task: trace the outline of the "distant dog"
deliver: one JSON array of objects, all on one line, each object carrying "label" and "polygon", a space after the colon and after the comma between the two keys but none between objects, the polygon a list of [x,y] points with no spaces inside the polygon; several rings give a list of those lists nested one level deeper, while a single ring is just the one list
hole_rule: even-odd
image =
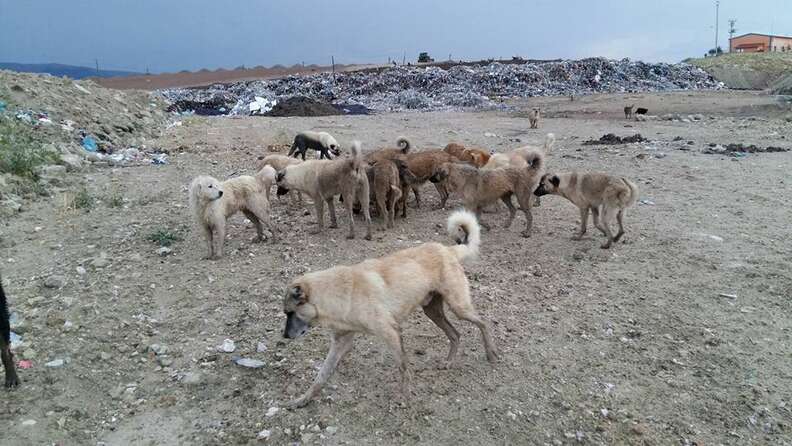
[{"label": "distant dog", "polygon": [[444,181],[449,189],[462,195],[465,208],[476,213],[482,227],[489,229],[489,225],[481,220],[481,212],[485,206],[495,203],[499,198],[509,209],[509,216],[503,227],[509,229],[517,212],[511,201],[512,194],[516,196],[520,207],[523,211],[526,219],[526,229],[521,233],[525,237],[529,237],[532,226],[532,218],[531,209],[535,197],[533,193],[538,185],[544,169],[544,156],[540,151],[532,154],[527,167],[506,167],[490,170],[483,170],[463,164],[446,163],[439,167],[431,179],[432,182]]},{"label": "distant dog", "polygon": [[331,159],[330,153],[337,156],[341,153],[339,145],[333,136],[326,132],[321,132],[305,131],[297,134],[294,139],[293,143],[288,155],[296,157],[301,154],[302,160],[306,160],[306,153],[309,148],[320,153],[320,159]]},{"label": "distant dog", "polygon": [[[538,196],[549,194],[560,195],[579,207],[581,223],[580,231],[573,239],[580,240],[586,232],[589,210],[593,215],[594,226],[604,233],[608,240],[600,247],[607,249],[624,235],[623,218],[627,208],[633,205],[637,201],[639,192],[635,183],[626,178],[612,176],[600,173],[587,173],[583,174],[574,172],[565,174],[547,174],[542,177],[540,184],[534,193]],[[614,238],[608,225],[615,212],[619,227],[619,231]]]},{"label": "distant dog", "polygon": [[0,354],[5,372],[5,388],[11,388],[19,385],[19,379],[17,375],[12,353],[10,349],[10,325],[9,314],[6,297],[2,285],[2,280],[0,280]]},{"label": "distant dog", "polygon": [[402,189],[399,169],[396,163],[402,161],[384,159],[374,163],[373,165],[367,168],[367,173],[369,180],[371,193],[376,201],[381,215],[383,219],[383,228],[394,228],[394,220],[396,204],[402,196]]},{"label": "distant dog", "polygon": [[351,157],[340,157],[333,160],[310,160],[297,165],[288,166],[277,174],[278,194],[282,195],[293,189],[307,194],[313,199],[316,212],[317,228],[311,233],[318,234],[324,230],[324,203],[328,205],[331,221],[330,229],[338,227],[333,196],[340,195],[345,196],[344,203],[347,207],[349,222],[349,232],[347,238],[351,239],[355,237],[353,209],[355,201],[359,200],[362,206],[367,227],[365,239],[371,240],[371,223],[369,211],[369,184],[359,142],[354,142],[351,148]]},{"label": "distant dog", "polygon": [[276,236],[276,230],[270,219],[270,206],[267,197],[267,191],[275,181],[275,170],[270,166],[266,166],[254,176],[241,176],[221,182],[209,176],[200,176],[194,179],[189,189],[189,201],[197,223],[204,233],[208,248],[208,259],[218,259],[222,257],[226,231],[227,218],[240,211],[255,225],[257,233],[256,241],[262,241],[264,236],[262,221],[272,233],[273,240]]},{"label": "distant dog", "polygon": [[624,109],[625,119],[630,119],[634,116],[633,109],[635,105],[636,104],[633,104],[629,106],[625,106]]},{"label": "distant dog", "polygon": [[[271,166],[277,172],[283,170],[286,166],[299,164],[303,161],[300,159],[278,154],[273,154],[260,157],[259,158],[256,164],[256,172],[260,171],[265,166]],[[296,193],[291,192],[292,202],[296,198],[302,203],[302,198],[301,193],[297,191]],[[270,192],[271,188],[267,188],[267,197],[270,201]]]},{"label": "distant dog", "polygon": [[388,256],[369,260],[350,266],[338,266],[325,270],[306,274],[293,280],[286,291],[283,303],[286,320],[283,336],[291,339],[303,336],[314,325],[324,325],[332,330],[330,351],[313,384],[303,395],[288,404],[292,407],[302,407],[318,394],[346,353],[352,349],[354,336],[359,332],[374,334],[384,340],[393,354],[401,374],[401,389],[405,394],[410,380],[409,363],[402,340],[400,325],[418,306],[444,332],[451,344],[445,363],[451,363],[457,354],[460,335],[447,319],[443,311],[444,303],[458,318],[474,323],[481,333],[487,358],[491,362],[497,361],[498,356],[489,327],[478,315],[471,302],[469,285],[460,261],[477,255],[480,241],[479,226],[473,214],[458,210],[449,217],[447,227],[449,233],[457,244],[449,247],[439,243],[426,243],[396,252]]},{"label": "distant dog", "polygon": [[648,113],[648,109],[646,108],[637,108],[635,112],[636,115],[645,115]]},{"label": "distant dog", "polygon": [[538,124],[540,119],[541,111],[539,108],[533,108],[533,109],[529,111],[528,116],[530,127],[532,129],[536,129],[538,128]]}]

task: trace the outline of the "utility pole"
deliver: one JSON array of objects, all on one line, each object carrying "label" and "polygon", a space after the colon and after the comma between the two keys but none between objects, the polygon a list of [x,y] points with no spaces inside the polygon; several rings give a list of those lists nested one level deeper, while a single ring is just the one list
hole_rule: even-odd
[{"label": "utility pole", "polygon": [[100,75],[99,68],[98,59],[95,59],[96,73],[97,77],[98,76]]},{"label": "utility pole", "polygon": [[715,52],[715,56],[718,56],[718,50],[717,52],[718,47],[719,21],[719,0],[716,0],[716,8],[715,29],[715,44],[714,48]]},{"label": "utility pole", "polygon": [[730,53],[732,50],[732,41],[734,37],[734,34],[736,34],[737,30],[735,26],[737,19],[729,19],[729,26],[730,24],[729,33],[729,47]]}]

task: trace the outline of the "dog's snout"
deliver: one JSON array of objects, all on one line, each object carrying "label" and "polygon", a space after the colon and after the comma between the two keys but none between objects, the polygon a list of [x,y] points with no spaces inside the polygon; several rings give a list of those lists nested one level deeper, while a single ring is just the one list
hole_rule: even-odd
[{"label": "dog's snout", "polygon": [[223,192],[224,191],[220,190],[218,192],[218,197],[222,197],[223,196]]},{"label": "dog's snout", "polygon": [[276,180],[277,182],[281,182],[285,176],[285,173],[283,172],[278,172],[276,176]]}]

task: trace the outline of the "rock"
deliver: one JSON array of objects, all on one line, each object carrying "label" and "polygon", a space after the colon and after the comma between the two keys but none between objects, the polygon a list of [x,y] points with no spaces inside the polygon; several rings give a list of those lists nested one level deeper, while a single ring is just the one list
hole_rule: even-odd
[{"label": "rock", "polygon": [[160,355],[161,356],[157,356],[157,361],[160,366],[164,367],[168,367],[172,365],[173,364],[173,360],[172,358],[168,356],[164,356]]},{"label": "rock", "polygon": [[52,289],[58,289],[62,288],[65,284],[65,278],[62,276],[55,275],[48,277],[44,280],[44,287]]},{"label": "rock", "polygon": [[259,360],[248,358],[240,358],[235,360],[235,364],[248,368],[260,368],[266,365],[264,362]]},{"label": "rock", "polygon": [[270,430],[265,429],[265,430],[260,431],[257,435],[257,440],[260,440],[265,441],[269,439],[271,435],[272,434]]},{"label": "rock", "polygon": [[506,416],[512,420],[516,420],[517,419],[517,415],[510,411],[507,411]]},{"label": "rock", "polygon": [[198,372],[192,372],[192,371],[184,374],[183,378],[182,378],[181,382],[186,385],[198,385],[202,383],[204,379],[202,373]]},{"label": "rock", "polygon": [[62,359],[57,359],[48,362],[44,364],[45,367],[56,368],[62,367],[65,363],[66,362]]},{"label": "rock", "polygon": [[235,351],[235,344],[233,340],[229,339],[225,339],[221,345],[217,347],[218,351],[224,352],[227,353],[231,353]]},{"label": "rock", "polygon": [[77,155],[71,154],[64,154],[60,157],[68,172],[73,172],[81,170],[83,167],[83,162],[81,158]]},{"label": "rock", "polygon": [[164,257],[169,255],[172,253],[172,249],[168,247],[163,247],[165,246],[161,247],[157,250],[157,254],[162,257]]},{"label": "rock", "polygon": [[135,262],[139,262],[143,261],[143,259],[142,255],[138,253],[133,253],[135,254],[130,255],[129,260]]},{"label": "rock", "polygon": [[95,258],[91,261],[91,266],[97,269],[105,268],[105,267],[109,266],[110,262],[108,258],[107,257],[106,253],[101,253],[99,257]]},{"label": "rock", "polygon": [[38,421],[31,419],[21,422],[22,426],[32,426],[37,424],[37,422]]},{"label": "rock", "polygon": [[266,344],[263,342],[258,342],[257,345],[256,352],[258,353],[262,353],[267,351],[268,350]]},{"label": "rock", "polygon": [[22,205],[17,201],[11,198],[6,198],[0,202],[0,216],[4,216],[6,217],[14,215],[18,213],[22,210]]},{"label": "rock", "polygon": [[163,355],[167,354],[169,350],[167,346],[161,345],[156,343],[154,344],[150,344],[147,349],[149,351],[155,354],[156,355]]},{"label": "rock", "polygon": [[647,425],[641,424],[643,423],[639,423],[634,425],[633,425],[631,429],[632,433],[642,436],[646,434],[648,430],[646,426]]},{"label": "rock", "polygon": [[68,332],[72,331],[75,327],[75,325],[70,321],[66,320],[63,325],[63,331]]},{"label": "rock", "polygon": [[107,352],[102,351],[99,355],[100,359],[100,360],[105,361],[105,362],[110,360],[112,357],[112,355]]},{"label": "rock", "polygon": [[64,176],[66,174],[67,170],[66,166],[58,165],[49,165],[41,167],[40,171],[40,175],[43,177],[55,178]]},{"label": "rock", "polygon": [[280,409],[277,407],[270,407],[267,411],[265,415],[268,418],[272,417],[279,413]]},{"label": "rock", "polygon": [[585,255],[581,252],[578,251],[578,252],[573,253],[572,258],[577,261],[582,261],[585,257]]},{"label": "rock", "polygon": [[325,429],[326,432],[330,435],[337,433],[338,429],[337,427],[333,426],[327,426]]},{"label": "rock", "polygon": [[81,266],[77,266],[76,269],[77,274],[81,276],[86,274],[87,272],[85,268]]}]

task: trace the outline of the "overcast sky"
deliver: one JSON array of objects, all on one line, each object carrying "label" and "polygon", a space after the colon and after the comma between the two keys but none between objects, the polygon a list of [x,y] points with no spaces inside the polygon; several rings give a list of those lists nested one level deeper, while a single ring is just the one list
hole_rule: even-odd
[{"label": "overcast sky", "polygon": [[[0,61],[31,63],[53,62],[92,66],[97,58],[101,68],[159,72],[225,67],[309,63],[329,64],[331,54],[341,63],[385,62],[390,58],[414,60],[420,51],[428,51],[435,59],[473,59],[519,55],[528,58],[628,57],[650,61],[678,61],[689,56],[699,56],[714,45],[715,1],[705,0],[446,0],[225,0],[0,0]],[[738,33],[756,32],[792,35],[792,0],[721,0],[720,45],[728,47],[728,18],[737,18]]]}]

